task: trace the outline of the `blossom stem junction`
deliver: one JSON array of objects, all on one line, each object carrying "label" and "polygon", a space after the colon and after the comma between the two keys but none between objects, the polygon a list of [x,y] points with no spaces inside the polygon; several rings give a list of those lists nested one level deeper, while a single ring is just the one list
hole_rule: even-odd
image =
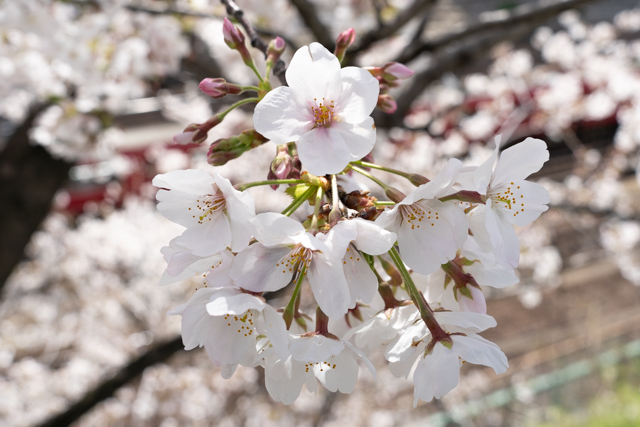
[{"label": "blossom stem junction", "polygon": [[443,202],[451,200],[458,200],[462,202],[466,202],[474,204],[485,204],[485,197],[477,192],[471,191],[463,190],[456,193],[438,199]]},{"label": "blossom stem junction", "polygon": [[387,172],[401,176],[409,180],[413,185],[418,186],[428,183],[430,180],[423,176],[419,174],[410,173],[401,171],[396,169],[390,168],[372,163],[361,161],[355,161],[350,163],[351,164]]},{"label": "blossom stem junction", "polygon": [[268,185],[292,184],[301,184],[306,182],[300,179],[280,179],[278,180],[271,180],[259,181],[241,184],[235,186],[237,190],[242,191],[252,187]]},{"label": "blossom stem junction", "polygon": [[305,191],[301,196],[297,198],[286,208],[282,211],[282,215],[289,216],[293,213],[315,192],[317,187],[313,186]]},{"label": "blossom stem junction", "polygon": [[301,288],[304,278],[306,274],[306,264],[302,263],[301,269],[299,271],[297,281],[293,293],[289,302],[283,311],[283,318],[286,325],[288,331],[296,314],[297,308],[297,301],[299,300]]},{"label": "blossom stem junction", "polygon": [[393,246],[389,252],[389,254],[396,265],[402,276],[409,295],[418,309],[423,320],[431,333],[432,337],[435,342],[448,339],[448,334],[444,331],[435,318],[433,312],[429,306],[421,292],[417,288],[405,266],[399,254]]}]

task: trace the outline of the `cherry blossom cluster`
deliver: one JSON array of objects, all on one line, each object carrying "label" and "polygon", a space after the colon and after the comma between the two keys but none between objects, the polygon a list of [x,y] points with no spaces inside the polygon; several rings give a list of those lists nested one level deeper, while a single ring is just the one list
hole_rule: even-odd
[{"label": "cherry blossom cluster", "polygon": [[[415,403],[440,398],[458,385],[460,365],[465,362],[490,366],[497,374],[507,371],[508,361],[498,346],[477,334],[497,324],[487,313],[482,286],[501,288],[516,283],[520,249],[514,226],[526,226],[546,211],[550,196],[544,186],[525,180],[540,169],[549,157],[545,142],[531,137],[501,152],[499,136],[492,155],[478,166],[467,166],[452,158],[432,179],[373,163],[370,154],[376,142],[376,128],[371,114],[377,106],[384,111],[392,98],[386,91],[413,73],[400,63],[367,68],[341,67],[344,53],[355,37],[353,29],[339,35],[335,55],[316,42],[298,49],[286,69],[287,86],[272,88],[269,76],[286,45],[278,38],[269,44],[264,75],[259,71],[247,49],[243,33],[226,19],[222,31],[227,45],[238,52],[259,81],[256,86],[243,86],[213,78],[201,82],[200,90],[215,98],[255,91],[256,97],[245,97],[204,123],[190,125],[174,139],[178,142],[203,142],[211,128],[220,123],[228,112],[244,104],[255,103],[254,128],[211,144],[208,161],[214,166],[226,163],[270,139],[278,146],[266,180],[234,185],[222,176],[202,170],[179,170],[155,176],[159,210],[166,218],[186,228],[162,252],[168,265],[159,283],[163,285],[201,275],[202,285],[189,300],[169,313],[182,316],[182,336],[186,350],[202,346],[226,379],[233,375],[238,365],[265,368],[265,386],[273,399],[288,405],[298,398],[303,386],[315,393],[319,381],[328,391],[352,392],[362,363],[375,379],[377,373],[368,358],[372,352],[381,348],[393,375],[413,379]],[[285,185],[293,201],[280,212],[256,212],[255,202],[247,188]],[[381,201],[362,190],[347,192],[344,184],[351,174],[364,176],[380,187],[389,200]],[[407,179],[415,187],[407,195],[375,176],[373,170],[386,171]],[[302,223],[290,216],[297,211],[312,211]],[[274,305],[275,295],[286,295],[289,300],[284,306]],[[413,278],[428,276],[427,287],[417,285]],[[336,326],[346,320],[348,330]]]}]

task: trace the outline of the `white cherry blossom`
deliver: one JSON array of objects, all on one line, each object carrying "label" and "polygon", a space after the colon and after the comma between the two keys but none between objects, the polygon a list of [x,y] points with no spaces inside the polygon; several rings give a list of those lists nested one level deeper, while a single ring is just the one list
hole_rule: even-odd
[{"label": "white cherry blossom", "polygon": [[267,390],[273,399],[288,405],[295,401],[299,395],[304,384],[310,392],[316,393],[318,380],[328,390],[332,392],[351,393],[357,381],[359,369],[357,359],[361,357],[375,380],[376,376],[375,368],[361,351],[349,342],[312,334],[303,336],[289,335],[290,356],[286,358],[279,357],[273,350],[264,351],[265,383]]},{"label": "white cherry blossom", "polygon": [[433,180],[416,188],[401,201],[383,212],[376,220],[376,224],[398,234],[398,244],[402,258],[407,265],[420,274],[429,274],[434,272],[443,264],[454,258],[467,237],[468,222],[463,210],[452,202],[442,202],[437,199],[456,192],[452,190],[462,163],[456,159],[451,159],[447,165],[436,176]]},{"label": "white cherry blossom", "polygon": [[339,317],[347,312],[350,302],[349,287],[342,268],[343,253],[337,253],[315,236],[307,232],[299,222],[278,213],[264,213],[256,216],[253,221],[258,242],[250,246],[238,254],[231,270],[231,276],[239,287],[255,292],[266,292],[275,291],[284,287],[305,267],[308,280],[318,305],[330,317]]},{"label": "white cherry blossom", "polygon": [[240,192],[233,188],[230,181],[217,174],[213,177],[202,170],[178,170],[156,176],[152,181],[153,185],[160,188],[156,196],[159,202],[158,209],[166,218],[188,228],[174,242],[191,251],[193,255],[203,257],[215,255],[229,246],[235,253],[247,247],[252,235],[251,218],[255,216],[255,204],[253,198],[247,193]]},{"label": "white cherry blossom", "polygon": [[372,150],[376,139],[375,125],[370,115],[377,103],[380,83],[367,71],[356,67],[340,68],[340,61],[319,43],[313,43],[297,50],[286,71],[286,77],[289,87],[283,86],[270,91],[256,107],[254,115],[254,126],[257,131],[277,144],[297,141],[300,160],[310,173],[317,175],[340,173],[350,161],[359,160]]},{"label": "white cherry blossom", "polygon": [[434,398],[440,398],[457,386],[459,379],[459,368],[463,362],[467,362],[489,366],[498,374],[504,373],[508,367],[507,358],[497,345],[476,334],[497,324],[491,316],[476,313],[462,312],[435,312],[435,318],[445,331],[450,334],[451,343],[445,345],[440,341],[433,343],[428,329],[423,321],[413,322],[401,335],[388,345],[385,356],[390,363],[390,370],[395,376],[407,378],[413,371],[414,391],[414,408],[420,400],[428,402]]},{"label": "white cherry blossom", "polygon": [[397,337],[399,333],[409,325],[411,320],[415,320],[415,316],[417,309],[413,304],[386,310],[380,312],[363,323],[349,330],[343,337],[344,341],[353,339],[355,345],[359,348],[369,352],[373,351],[387,344]]},{"label": "white cherry blossom", "polygon": [[519,260],[519,242],[512,225],[522,226],[527,225],[539,217],[541,213],[546,211],[550,200],[548,191],[542,186],[525,180],[529,175],[538,171],[549,158],[549,154],[545,141],[528,137],[522,142],[503,151],[498,158],[499,150],[499,139],[496,140],[496,148],[492,156],[472,172],[473,190],[486,196],[486,205],[479,205],[471,211],[469,222],[474,238],[484,251],[493,251],[497,259],[504,267],[513,268],[517,267]]},{"label": "white cherry blossom", "polygon": [[199,257],[194,255],[191,251],[175,243],[176,237],[170,242],[170,246],[163,247],[161,251],[168,265],[160,280],[159,284],[164,285],[181,281],[194,276],[202,275],[204,280],[203,285],[213,287],[234,286],[229,276],[229,270],[234,257],[230,250],[225,250],[217,254],[207,257]]},{"label": "white cherry blossom", "polygon": [[224,287],[220,288],[199,288],[187,303],[179,306],[168,314],[182,315],[182,337],[186,350],[204,346],[211,361],[222,368],[223,377],[228,378],[232,376],[238,364],[246,366],[257,366],[260,362],[256,346],[260,335],[266,335],[278,356],[286,359],[288,353],[286,326],[280,314],[272,307],[253,295],[245,293],[236,287]]},{"label": "white cherry blossom", "polygon": [[367,304],[372,301],[377,292],[378,286],[377,278],[362,255],[360,251],[370,255],[380,255],[389,251],[396,240],[396,234],[383,229],[371,221],[356,218],[356,219],[340,221],[325,235],[316,235],[322,240],[337,254],[343,254],[343,270],[348,284],[350,296],[350,303],[349,308],[355,307],[357,298]]}]

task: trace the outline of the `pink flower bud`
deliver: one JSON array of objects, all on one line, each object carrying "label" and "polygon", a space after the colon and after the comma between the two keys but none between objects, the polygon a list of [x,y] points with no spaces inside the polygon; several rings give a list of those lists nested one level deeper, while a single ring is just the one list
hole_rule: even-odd
[{"label": "pink flower bud", "polygon": [[403,80],[408,78],[412,76],[415,72],[410,69],[404,65],[396,62],[392,62],[384,65],[382,68],[384,75],[384,79],[390,82],[396,80]]},{"label": "pink flower bud", "polygon": [[228,94],[238,94],[242,92],[242,88],[237,85],[228,83],[222,78],[206,78],[201,81],[199,85],[200,90],[207,95],[217,99],[225,96]]},{"label": "pink flower bud", "polygon": [[383,94],[378,97],[377,107],[381,109],[384,113],[390,114],[394,113],[397,109],[397,104],[394,98],[387,94]]},{"label": "pink flower bud", "polygon": [[267,51],[267,55],[268,61],[270,57],[273,62],[276,62],[284,51],[286,47],[285,41],[281,37],[277,37],[271,41],[268,46]]},{"label": "pink flower bud", "polygon": [[197,129],[196,131],[192,131],[177,133],[179,134],[174,135],[173,139],[173,143],[179,145],[185,145],[189,144],[194,143],[193,138],[197,132]]},{"label": "pink flower bud", "polygon": [[355,39],[355,31],[352,27],[339,35],[336,40],[336,45],[334,54],[338,59],[341,63],[344,58],[346,51],[353,43]]},{"label": "pink flower bud", "polygon": [[460,292],[458,292],[458,300],[460,307],[461,311],[473,312],[475,313],[486,314],[486,301],[484,296],[482,292],[478,287],[474,286],[466,286],[467,290],[471,292],[472,300]]},{"label": "pink flower bud", "polygon": [[241,45],[244,46],[245,36],[239,29],[233,25],[229,19],[225,17],[223,23],[223,35],[225,43],[232,49],[238,49]]},{"label": "pink flower bud", "polygon": [[342,48],[346,50],[348,47],[352,45],[355,40],[356,34],[354,28],[349,28],[341,33],[336,40],[336,46]]}]

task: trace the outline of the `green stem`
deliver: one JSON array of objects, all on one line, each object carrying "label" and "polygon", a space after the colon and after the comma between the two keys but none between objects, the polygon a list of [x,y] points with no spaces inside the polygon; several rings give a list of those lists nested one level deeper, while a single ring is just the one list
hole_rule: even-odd
[{"label": "green stem", "polygon": [[429,179],[423,176],[418,174],[405,172],[395,169],[379,165],[372,163],[361,161],[355,161],[350,163],[352,164],[369,168],[383,171],[401,176],[405,178],[409,181],[416,186],[420,186],[429,182]]},{"label": "green stem", "polygon": [[255,91],[259,92],[261,89],[258,87],[256,86],[248,85],[246,86],[241,86],[242,90],[245,91]]},{"label": "green stem", "polygon": [[429,329],[434,340],[439,341],[449,335],[444,331],[435,318],[433,313],[421,292],[417,288],[405,266],[400,256],[395,247],[392,247],[388,253],[396,265],[402,276],[409,295],[418,309],[421,315],[421,317]]},{"label": "green stem", "polygon": [[283,311],[283,318],[286,324],[287,330],[289,329],[293,320],[295,316],[296,308],[296,302],[299,297],[303,281],[306,274],[306,264],[303,263],[299,273],[298,279],[295,287],[293,293],[289,302]]},{"label": "green stem", "polygon": [[293,201],[288,207],[283,210],[282,215],[289,216],[297,210],[313,193],[316,189],[313,187],[308,188],[301,196]]},{"label": "green stem", "polygon": [[320,210],[320,206],[322,202],[322,198],[324,194],[323,188],[319,186],[317,189],[315,200],[314,208],[314,212],[311,225],[309,230],[313,235],[318,229],[318,218]]},{"label": "green stem", "polygon": [[363,169],[355,165],[349,163],[348,167],[354,171],[359,173],[372,180],[373,181],[386,191],[390,187],[386,184]]},{"label": "green stem", "polygon": [[301,184],[305,181],[298,179],[281,179],[279,180],[271,180],[259,181],[242,184],[237,185],[236,188],[237,190],[242,191],[252,187],[267,185],[292,184]]},{"label": "green stem", "polygon": [[246,98],[235,103],[225,110],[217,115],[220,119],[221,120],[230,112],[236,108],[242,105],[253,102],[258,102],[260,98]]},{"label": "green stem", "polygon": [[377,201],[373,203],[377,206],[393,206],[397,203],[390,201]]}]

